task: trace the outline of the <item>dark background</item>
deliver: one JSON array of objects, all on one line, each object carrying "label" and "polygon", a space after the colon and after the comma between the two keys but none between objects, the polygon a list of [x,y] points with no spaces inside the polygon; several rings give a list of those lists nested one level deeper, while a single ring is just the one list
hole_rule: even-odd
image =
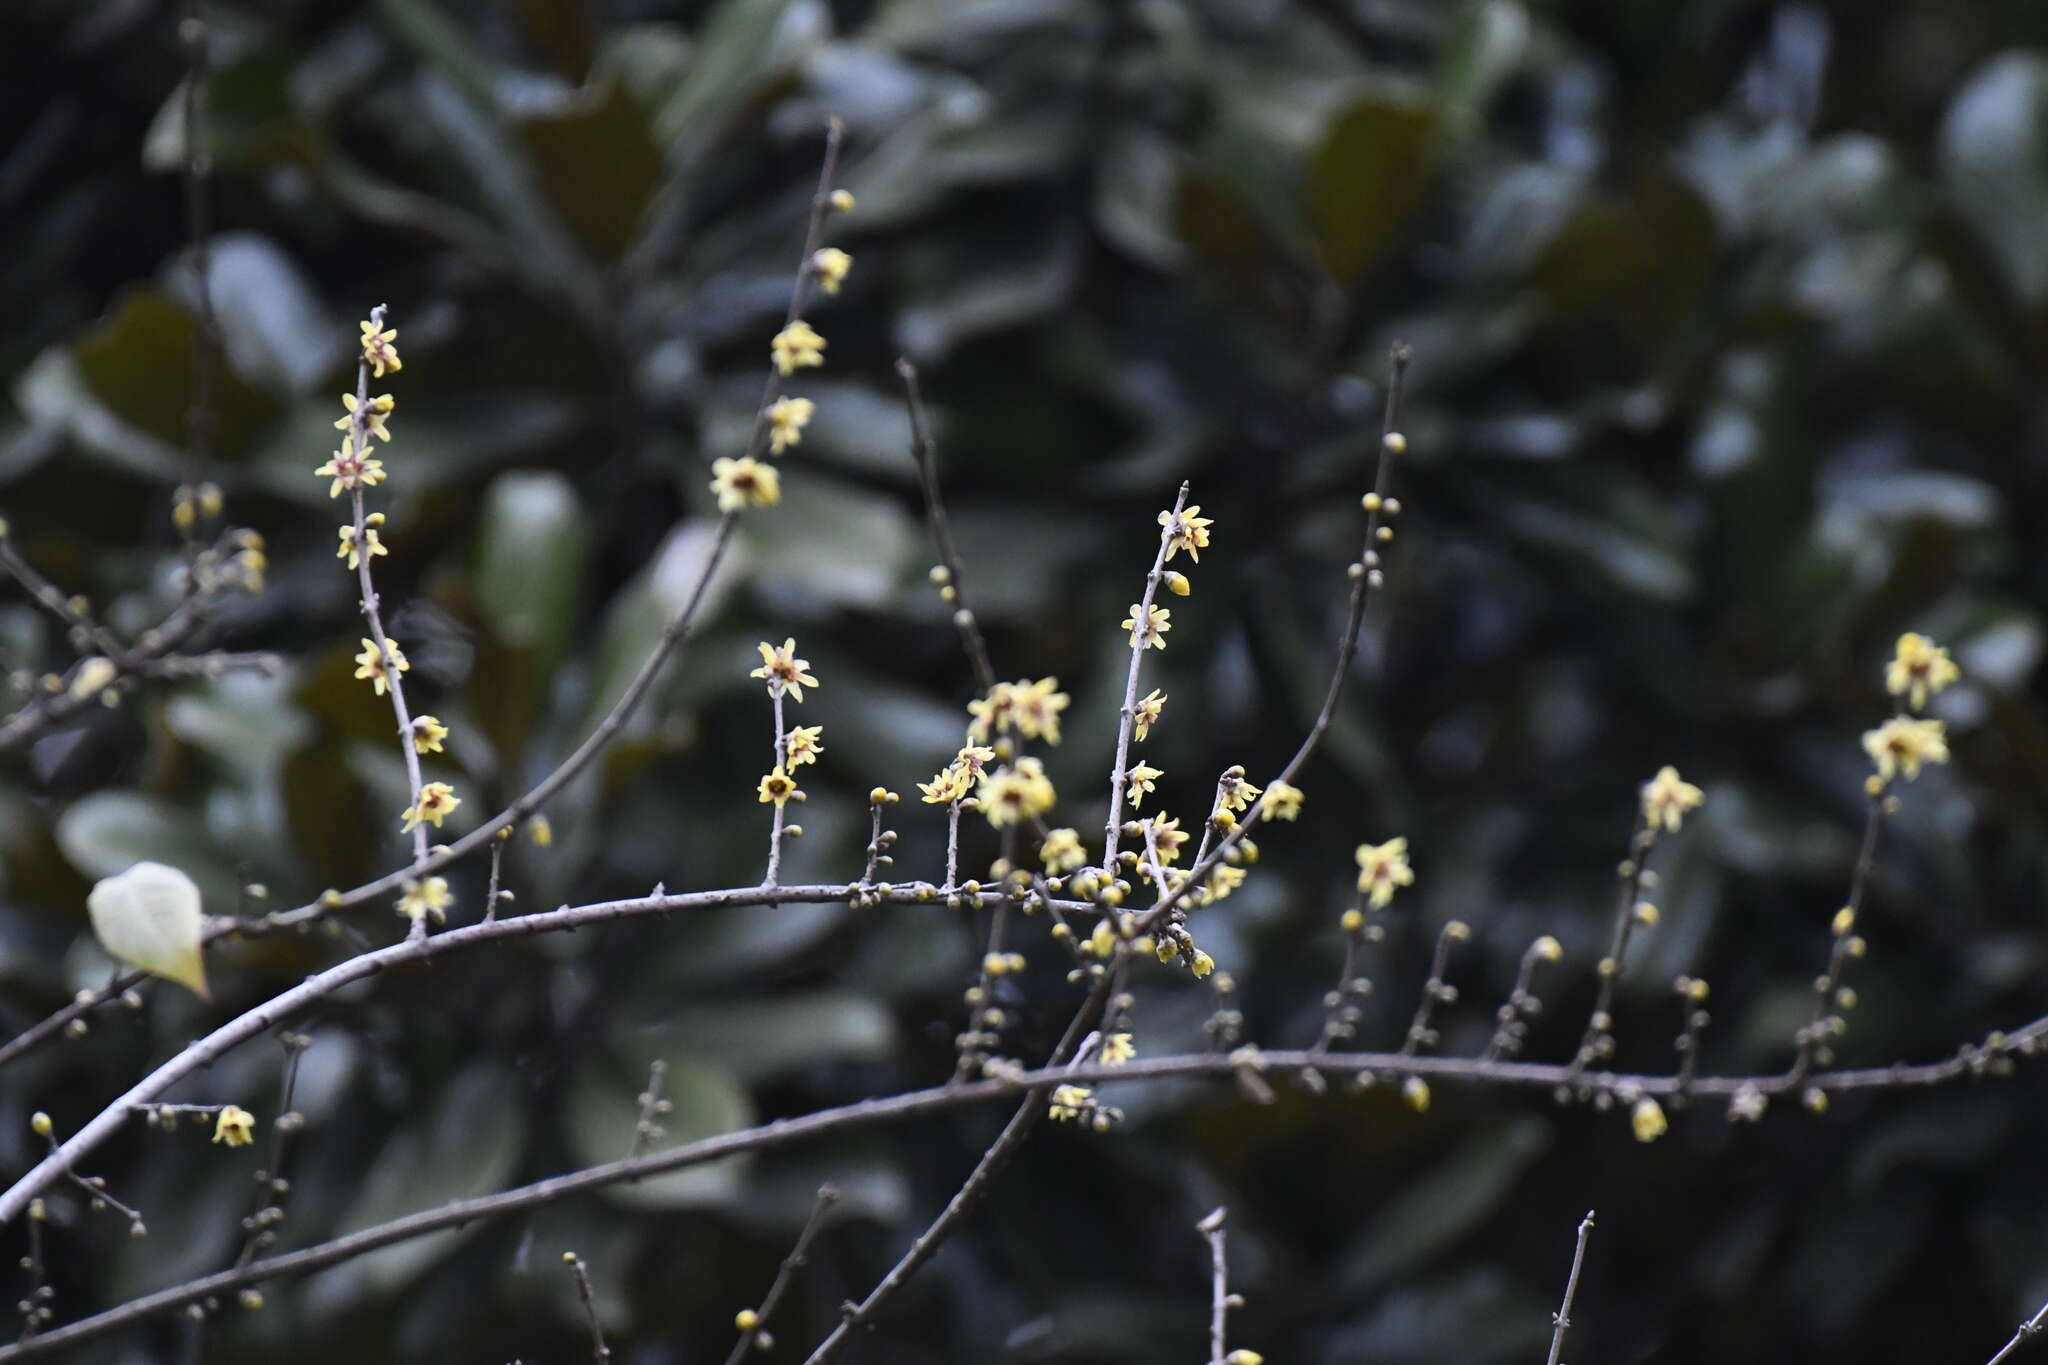
[{"label": "dark background", "polygon": [[[957,746],[971,680],[936,596],[890,363],[907,353],[925,370],[969,584],[1004,676],[1056,674],[1072,694],[1056,818],[1098,838],[1125,615],[1179,479],[1216,529],[1153,676],[1173,699],[1146,752],[1190,825],[1225,764],[1270,774],[1298,741],[1327,676],[1393,338],[1415,346],[1402,527],[1344,711],[1247,888],[1197,925],[1269,1048],[1315,1037],[1358,841],[1408,836],[1420,880],[1392,909],[1365,1041],[1396,1046],[1441,923],[1471,922],[1442,1048],[1475,1053],[1529,940],[1562,939],[1530,1057],[1567,1058],[1589,1006],[1637,784],[1670,761],[1709,801],[1658,856],[1663,913],[1619,994],[1621,1063],[1669,1069],[1680,971],[1713,983],[1706,1071],[1781,1069],[1845,889],[1890,642],[1912,628],[1952,644],[1968,682],[1941,699],[1956,762],[1909,787],[1878,864],[1844,1065],[1928,1060],[2048,1010],[2040,914],[2048,737],[2039,720],[2048,208],[2048,8],[1951,0],[1537,4],[1308,0],[213,3],[214,290],[228,335],[217,476],[233,519],[270,537],[271,589],[233,607],[213,639],[288,656],[284,678],[154,688],[16,756],[0,783],[0,1019],[14,1032],[105,977],[82,912],[90,882],[151,855],[190,869],[220,912],[249,879],[289,906],[399,864],[403,786],[384,704],[347,676],[360,628],[321,479],[359,318],[384,301],[401,333],[382,583],[416,704],[447,718],[464,828],[554,766],[623,684],[704,546],[709,459],[739,451],[789,283],[828,111],[847,119],[846,291],[812,310],[831,362],[791,384],[820,405],[774,511],[752,514],[706,628],[607,760],[554,804],[555,846],[507,858],[521,906],[756,881],[767,724],[752,643],[794,634],[823,682],[796,717],[826,728],[792,876],[856,877],[870,785],[907,793]],[[1855,1099],[1742,1127],[1699,1105],[1644,1148],[1618,1113],[1441,1086],[1426,1117],[1377,1091],[1252,1106],[1221,1085],[1110,1090],[1130,1119],[1109,1136],[1048,1128],[855,1359],[1141,1361],[1199,1358],[1208,1291],[1197,1217],[1228,1203],[1239,1343],[1282,1361],[1540,1359],[1581,1213],[1600,1210],[1567,1353],[1572,1361],[1982,1361],[2048,1292],[2047,1098],[2026,1072],[2008,1083]],[[286,1245],[620,1154],[648,1061],[669,1058],[677,1139],[943,1078],[978,937],[942,909],[791,908],[627,924],[460,957],[330,1000],[312,1020]],[[150,3],[30,0],[13,14],[0,169],[0,503],[25,554],[131,631],[167,611],[192,337],[174,14]],[[196,1334],[161,1322],[80,1359],[576,1361],[588,1353],[561,1250],[589,1259],[618,1359],[652,1363],[720,1357],[827,1177],[849,1197],[777,1323],[775,1360],[797,1360],[948,1197],[1002,1117],[991,1108],[706,1169],[351,1262]],[[67,1318],[230,1262],[255,1160],[184,1131],[123,1136],[94,1159],[153,1235],[57,1199],[48,1262]],[[67,1131],[183,1042],[401,923],[366,906],[341,941],[267,942],[214,955],[211,1008],[173,987],[14,1067],[0,1086],[0,1166],[25,1168],[35,1107]],[[1041,1057],[1078,998],[1034,921],[1008,1047]],[[1200,1049],[1210,995],[1163,968],[1138,982],[1141,1055]],[[278,1054],[247,1047],[177,1099],[244,1102],[269,1129]],[[62,634],[18,599],[0,609],[8,669],[63,669]],[[897,876],[938,876],[942,819],[907,802]],[[463,866],[457,920],[476,916],[482,867]]]}]

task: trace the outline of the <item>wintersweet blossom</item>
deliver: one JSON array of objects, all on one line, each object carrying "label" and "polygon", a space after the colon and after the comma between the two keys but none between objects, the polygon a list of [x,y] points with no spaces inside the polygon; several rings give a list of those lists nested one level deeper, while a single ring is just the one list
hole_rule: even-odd
[{"label": "wintersweet blossom", "polygon": [[430,915],[437,923],[445,922],[447,909],[454,901],[445,877],[431,876],[423,879],[408,879],[403,884],[403,894],[397,904],[397,913],[417,922]]},{"label": "wintersweet blossom", "polygon": [[762,661],[762,666],[749,672],[750,677],[768,682],[771,693],[785,692],[796,702],[803,702],[803,687],[820,687],[818,679],[809,673],[810,663],[794,655],[795,643],[793,637],[788,637],[778,649],[764,641],[757,645]]},{"label": "wintersweet blossom", "polygon": [[421,788],[417,801],[402,813],[403,830],[409,832],[423,822],[431,823],[438,829],[447,815],[462,803],[448,783],[430,782]]},{"label": "wintersweet blossom", "polygon": [[939,771],[930,782],[917,784],[925,804],[950,804],[967,796],[974,786],[974,776],[956,762]]},{"label": "wintersweet blossom", "polygon": [[757,788],[757,798],[760,803],[774,805],[780,808],[797,793],[797,784],[779,763],[772,771],[761,778]]},{"label": "wintersweet blossom", "polygon": [[380,512],[369,514],[366,519],[362,546],[358,544],[354,524],[344,524],[338,527],[339,545],[335,557],[345,559],[350,570],[358,570],[363,560],[365,547],[370,558],[388,555],[388,548],[381,542],[380,529],[386,517]]},{"label": "wintersweet blossom", "polygon": [[1660,1105],[1653,1098],[1645,1097],[1638,1100],[1631,1111],[1631,1125],[1636,1139],[1643,1143],[1653,1142],[1668,1131],[1668,1121]]},{"label": "wintersweet blossom", "polygon": [[837,295],[853,263],[853,256],[838,248],[824,248],[814,253],[811,259],[811,266],[819,281],[820,286],[827,295]]},{"label": "wintersweet blossom", "polygon": [[[382,695],[388,690],[390,682],[385,656],[375,641],[363,636],[360,641],[362,648],[354,660],[357,666],[353,676],[359,680],[372,680],[375,694]],[[399,673],[409,671],[410,665],[398,643],[387,637],[386,642],[389,650],[391,666]]]},{"label": "wintersweet blossom", "polygon": [[982,810],[992,825],[999,827],[1028,820],[1049,810],[1056,801],[1055,791],[1038,758],[1020,758],[1013,767],[1006,767],[981,774],[976,794]]},{"label": "wintersweet blossom", "polygon": [[1012,715],[1016,728],[1027,738],[1042,739],[1050,745],[1060,744],[1060,714],[1070,705],[1070,694],[1058,690],[1057,677],[1047,677],[1034,682],[1020,681],[1014,685],[1012,695]]},{"label": "wintersweet blossom", "polygon": [[822,726],[792,727],[785,737],[784,748],[789,767],[794,768],[811,763],[815,763],[823,751],[821,740]]},{"label": "wintersweet blossom", "polygon": [[1300,813],[1305,794],[1297,787],[1282,781],[1274,781],[1265,791],[1260,806],[1265,819],[1296,820]]},{"label": "wintersweet blossom", "polygon": [[1368,897],[1373,908],[1384,908],[1389,904],[1398,889],[1414,884],[1414,873],[1408,859],[1406,837],[1396,837],[1380,845],[1360,844],[1354,853],[1360,870],[1357,885],[1359,893]]},{"label": "wintersweet blossom", "polygon": [[339,450],[324,464],[314,471],[316,475],[331,478],[330,498],[338,497],[345,488],[351,490],[361,487],[374,487],[386,478],[380,459],[355,450],[353,435],[344,437]]},{"label": "wintersweet blossom", "polygon": [[223,1107],[217,1116],[213,1142],[231,1147],[249,1146],[254,1141],[255,1117],[247,1111],[236,1105],[230,1104]]},{"label": "wintersweet blossom", "polygon": [[1665,764],[1654,777],[1641,787],[1641,806],[1646,827],[1652,830],[1679,831],[1685,814],[1701,806],[1704,796],[1700,787],[1683,781],[1675,767]]},{"label": "wintersweet blossom", "polygon": [[1160,720],[1168,695],[1155,688],[1137,703],[1134,711],[1135,737],[1141,741],[1148,739],[1151,726]]},{"label": "wintersweet blossom", "polygon": [[722,457],[713,461],[713,478],[708,485],[717,497],[720,512],[737,512],[749,506],[770,507],[780,502],[779,474],[776,469],[749,456],[736,458]]},{"label": "wintersweet blossom", "polygon": [[[364,407],[363,425],[368,436],[389,442],[391,438],[386,421],[395,408],[394,396],[388,393],[371,398]],[[356,394],[344,392],[340,397],[347,414],[333,423],[335,430],[350,431],[355,423],[358,402]]]},{"label": "wintersweet blossom", "polygon": [[797,319],[775,335],[771,342],[771,354],[778,372],[785,377],[792,375],[797,368],[821,366],[824,362],[823,352],[827,341],[805,321]]},{"label": "wintersweet blossom", "polygon": [[815,403],[808,398],[794,397],[782,397],[767,409],[771,455],[780,456],[788,448],[800,442],[803,429],[810,421],[815,411]]},{"label": "wintersweet blossom", "polygon": [[393,345],[398,333],[395,328],[379,331],[376,322],[364,321],[359,324],[362,334],[363,357],[370,365],[375,376],[381,379],[388,371],[395,372],[402,369],[402,363]]},{"label": "wintersweet blossom", "polygon": [[1948,761],[1949,755],[1943,722],[1936,720],[1896,716],[1863,736],[1863,745],[1876,765],[1878,778],[1887,782],[1898,774],[1909,780],[1917,778],[1924,763],[1940,764]]},{"label": "wintersweet blossom", "polygon": [[433,715],[423,714],[414,718],[411,723],[413,744],[417,753],[443,752],[443,742],[449,733],[449,728]]},{"label": "wintersweet blossom", "polygon": [[1040,849],[1040,860],[1046,870],[1056,875],[1078,869],[1087,862],[1086,852],[1075,829],[1063,827],[1050,830]]},{"label": "wintersweet blossom", "polygon": [[1909,632],[1898,637],[1894,659],[1887,665],[1887,689],[1893,696],[1907,696],[1912,709],[1917,711],[1925,706],[1928,699],[1960,679],[1960,670],[1950,657],[1948,650],[1923,635]]},{"label": "wintersweet blossom", "polygon": [[1199,562],[1199,550],[1210,545],[1209,527],[1213,524],[1213,519],[1199,517],[1200,507],[1196,505],[1185,508],[1178,512],[1164,511],[1159,514],[1158,522],[1167,538],[1165,558],[1170,562],[1177,551],[1185,550],[1193,561]]},{"label": "wintersweet blossom", "polygon": [[1141,807],[1143,797],[1155,790],[1157,779],[1163,775],[1162,771],[1141,761],[1129,769],[1126,774],[1128,785],[1127,799],[1135,811]]},{"label": "wintersweet blossom", "polygon": [[1154,605],[1146,608],[1134,602],[1129,608],[1130,614],[1120,625],[1131,633],[1131,644],[1134,649],[1155,648],[1163,650],[1166,646],[1165,634],[1172,629],[1170,621],[1171,610]]}]

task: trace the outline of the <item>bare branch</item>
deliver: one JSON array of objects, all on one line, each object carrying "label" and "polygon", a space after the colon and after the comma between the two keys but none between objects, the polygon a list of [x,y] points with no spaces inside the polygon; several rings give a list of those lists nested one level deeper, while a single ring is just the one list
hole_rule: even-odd
[{"label": "bare branch", "polygon": [[1571,1308],[1578,1284],[1588,1237],[1594,1225],[1594,1212],[1590,1210],[1578,1227],[1574,1256],[1561,1306],[1553,1318],[1554,1330],[1546,1365],[1558,1365],[1565,1335],[1570,1323]]}]

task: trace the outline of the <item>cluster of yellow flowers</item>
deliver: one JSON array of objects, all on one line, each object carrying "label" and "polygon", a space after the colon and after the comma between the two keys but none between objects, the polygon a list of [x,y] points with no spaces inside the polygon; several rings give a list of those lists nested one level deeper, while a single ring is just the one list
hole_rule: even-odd
[{"label": "cluster of yellow flowers", "polygon": [[[775,467],[748,456],[715,459],[710,487],[722,513],[738,512],[749,506],[772,507],[780,502],[779,474]],[[802,368],[823,366],[827,340],[804,319],[797,316],[771,339],[771,358],[777,373],[786,379]],[[781,395],[763,413],[767,426],[769,455],[779,457],[802,440],[802,433],[816,412],[813,399]],[[803,265],[828,295],[837,295],[851,268],[854,258],[839,248],[824,248],[813,253]],[[829,202],[839,212],[851,211],[854,197],[844,191],[834,191]]]},{"label": "cluster of yellow flowers", "polygon": [[1863,745],[1877,769],[1870,786],[1873,796],[1880,794],[1895,776],[1915,780],[1924,765],[1947,763],[1950,754],[1942,721],[1914,716],[1935,695],[1961,679],[1961,674],[1946,648],[1919,634],[1910,632],[1900,635],[1886,673],[1887,691],[1905,701],[1908,713],[1896,715],[1863,736]]},{"label": "cluster of yellow flowers", "polygon": [[[816,761],[823,752],[822,726],[795,726],[782,735],[775,766],[757,785],[757,801],[781,807],[793,799],[801,802],[804,798],[795,780],[794,769]],[[799,704],[804,700],[804,687],[819,687],[819,681],[810,671],[810,662],[795,655],[794,637],[787,637],[779,648],[763,640],[756,645],[763,663],[748,676],[765,682],[772,698],[786,695]]]},{"label": "cluster of yellow flowers", "polygon": [[1029,756],[1020,758],[1012,765],[984,772],[980,776],[975,797],[977,803],[992,825],[998,827],[1035,819],[1051,809],[1056,801],[1056,792],[1039,759]]},{"label": "cluster of yellow flowers", "polygon": [[1059,690],[1056,676],[1047,678],[995,684],[986,697],[968,702],[968,710],[973,718],[968,729],[969,742],[979,744],[1014,731],[1027,739],[1041,739],[1056,747],[1061,741],[1060,716],[1070,705],[1070,694]]}]

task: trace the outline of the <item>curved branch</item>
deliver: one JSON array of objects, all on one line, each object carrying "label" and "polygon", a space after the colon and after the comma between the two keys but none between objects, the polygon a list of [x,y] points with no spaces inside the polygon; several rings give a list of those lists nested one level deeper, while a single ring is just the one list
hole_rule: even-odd
[{"label": "curved branch", "polygon": [[[1220,1055],[1196,1054],[1105,1065],[1053,1066],[1010,1078],[939,1086],[814,1112],[677,1146],[661,1153],[631,1157],[417,1213],[305,1249],[171,1287],[0,1350],[0,1364],[37,1357],[155,1316],[271,1279],[299,1275],[434,1232],[537,1208],[577,1194],[693,1166],[735,1154],[776,1148],[839,1132],[941,1113],[1074,1083],[1099,1084],[1194,1076],[1229,1078],[1245,1064]],[[1551,1089],[1573,1077],[1570,1066],[1379,1053],[1337,1055],[1300,1051],[1265,1053],[1260,1064],[1267,1073],[1414,1074],[1437,1080]],[[1998,1037],[1994,1045],[1937,1063],[1823,1073],[1806,1082],[1830,1091],[1883,1090],[1940,1085],[1975,1075],[1986,1054],[2028,1056],[2034,1041],[2048,1035],[2048,1016]],[[1772,1076],[1703,1078],[1692,1082],[1692,1092],[1731,1095],[1748,1086],[1778,1094],[1794,1088],[1783,1072]],[[1647,1094],[1675,1094],[1677,1076],[1592,1075],[1604,1088],[1634,1087]],[[848,888],[747,888],[745,896],[793,901]]]}]

